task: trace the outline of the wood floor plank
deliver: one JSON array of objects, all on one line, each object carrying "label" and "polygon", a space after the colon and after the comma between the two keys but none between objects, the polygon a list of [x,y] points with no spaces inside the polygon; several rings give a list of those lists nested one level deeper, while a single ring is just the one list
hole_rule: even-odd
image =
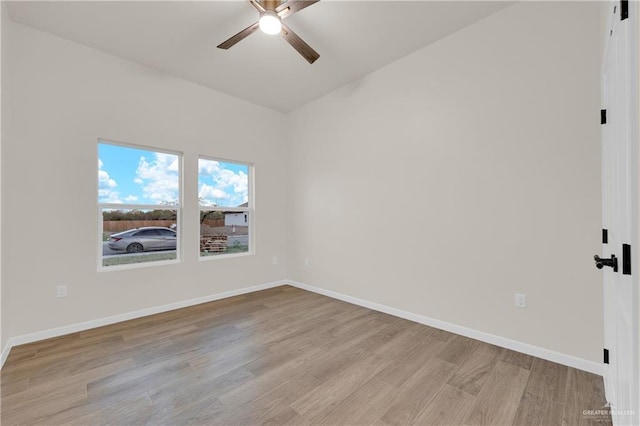
[{"label": "wood floor plank", "polygon": [[147,390],[152,389],[165,383],[188,374],[192,368],[186,361],[178,360],[169,360],[164,362],[146,365],[142,367],[134,365],[110,375],[96,380],[88,380],[86,385],[88,398],[95,400],[100,398],[104,398],[115,393],[121,393],[133,389],[140,389]]},{"label": "wood floor plank", "polygon": [[366,425],[371,424],[379,418],[383,414],[387,407],[395,398],[396,389],[374,377],[371,379],[359,389],[337,404],[334,409],[324,417],[313,424],[326,425],[336,425],[340,424],[349,425]]},{"label": "wood floor plank", "polygon": [[532,395],[542,398],[548,399],[564,405],[567,379],[569,368],[565,366],[549,361],[538,358],[534,361],[530,376],[525,391]]},{"label": "wood floor plank", "polygon": [[[143,412],[139,418],[138,424],[150,425],[165,425],[169,426],[184,425],[209,425],[224,424],[220,419],[229,414],[223,403],[213,396],[203,396],[202,398],[182,404],[169,404],[159,407],[155,405],[152,413]],[[114,423],[117,425],[123,424],[121,423]]]},{"label": "wood floor plank", "polygon": [[460,364],[473,352],[480,342],[463,336],[456,336],[450,340],[442,350],[437,355],[437,357],[453,364]]},{"label": "wood floor plank", "polygon": [[335,337],[342,335],[355,329],[368,322],[373,320],[377,318],[379,314],[377,312],[369,311],[370,312],[365,311],[347,321],[341,322],[335,326],[327,330],[329,334]]},{"label": "wood floor plank", "polygon": [[101,333],[92,334],[85,337],[80,337],[80,333],[74,333],[71,338],[66,339],[55,345],[42,345],[45,347],[40,347],[39,342],[36,342],[34,347],[38,348],[36,352],[36,356],[33,358],[35,362],[47,360],[47,361],[67,356],[69,352],[73,352],[78,355],[85,353],[92,353],[98,350],[105,349],[122,342],[123,338],[119,333],[115,335],[105,335]]},{"label": "wood floor plank", "polygon": [[26,360],[13,362],[7,362],[2,369],[2,377],[3,381],[8,381],[19,380],[37,375],[42,375],[51,372],[61,371],[74,366],[86,358],[83,353],[77,353],[73,352],[57,354],[55,357],[37,358],[30,358]]},{"label": "wood floor plank", "polygon": [[304,327],[295,329],[295,330],[286,332],[279,336],[270,338],[265,344],[269,349],[275,352],[287,350],[292,346],[301,346],[307,344],[317,344],[320,333],[323,334],[336,325],[336,321],[332,318],[328,318],[326,319],[318,319],[309,324]]},{"label": "wood floor plank", "polygon": [[415,345],[420,341],[430,336],[431,332],[428,328],[420,324],[419,324],[406,320],[401,323],[402,329],[400,333],[382,344],[375,350],[376,354],[380,355],[389,359],[395,360],[404,355],[408,349]]},{"label": "wood floor plank", "polygon": [[221,395],[219,398],[227,407],[235,409],[260,397],[261,395],[270,391],[281,384],[295,378],[302,377],[312,376],[307,373],[307,366],[314,358],[318,357],[321,352],[320,350],[311,350],[300,355],[263,373],[250,382],[240,385]]},{"label": "wood floor plank", "polygon": [[[307,425],[462,424],[557,424],[560,417],[564,425],[594,424],[595,418],[583,415],[583,411],[604,406],[602,378],[419,324],[289,286],[283,286],[118,323],[13,348],[1,372],[1,424],[180,425]],[[606,414],[597,424],[611,422]]]},{"label": "wood floor plank", "polygon": [[204,351],[190,357],[187,361],[194,369],[200,369],[205,370],[213,377],[227,372],[254,361],[272,353],[267,346],[257,343],[244,343],[231,345],[223,350],[215,351]]},{"label": "wood floor plank", "polygon": [[547,426],[558,426],[562,425],[563,414],[564,406],[556,401],[526,392],[525,392],[519,405],[514,421],[514,425]]},{"label": "wood floor plank", "polygon": [[92,425],[90,426],[117,424],[128,425],[142,424],[146,418],[152,414],[154,409],[153,403],[148,395],[143,395],[136,398],[119,402],[107,408],[102,408],[83,416],[76,418],[70,420],[68,424],[73,425],[81,426]]},{"label": "wood floor plank", "polygon": [[44,370],[30,376],[29,383],[30,388],[42,385],[46,386],[54,381],[60,384],[66,383],[72,381],[88,380],[107,376],[131,367],[135,364],[131,358],[126,358],[116,357],[112,358],[108,357],[95,357],[93,358],[80,360],[73,364],[61,369],[53,370]]},{"label": "wood floor plank", "polygon": [[448,331],[438,329],[431,327],[426,326],[426,327],[429,332],[429,336],[433,339],[447,343],[457,335],[447,332]]},{"label": "wood floor plank", "polygon": [[40,423],[45,419],[49,419],[62,409],[73,404],[82,402],[87,400],[86,386],[81,383],[74,383],[74,384],[57,387],[55,390],[49,389],[45,392],[27,392],[11,395],[11,400],[3,395],[1,411],[2,419],[2,424],[29,424]]},{"label": "wood floor plank", "polygon": [[532,367],[535,358],[532,356],[504,348],[499,356],[500,360],[501,360],[515,365],[525,369],[530,370]]},{"label": "wood floor plank", "polygon": [[[452,375],[456,367],[455,365],[435,357],[430,359],[407,380],[398,389],[395,395],[395,399],[384,413],[381,420],[388,424],[398,425],[415,424],[431,400]],[[429,386],[425,386],[428,382]]]},{"label": "wood floor plank", "polygon": [[18,365],[19,362],[29,359],[34,359],[38,351],[35,349],[28,348],[29,345],[22,345],[27,347],[22,350],[11,351],[5,362],[9,365]]},{"label": "wood floor plank", "polygon": [[438,353],[444,348],[446,342],[434,340],[430,337],[418,341],[407,350],[401,357],[397,358],[392,366],[385,370],[379,373],[376,377],[381,380],[393,386],[399,388],[408,380],[423,366],[431,360]]},{"label": "wood floor plank", "polygon": [[302,395],[291,403],[291,407],[304,418],[311,422],[315,422],[329,415],[329,413],[335,409],[335,406],[359,389],[379,372],[390,366],[391,361],[373,353],[366,358],[344,370],[341,374],[335,376],[321,384],[305,394]]},{"label": "wood floor plank", "polygon": [[[589,410],[604,411],[608,410],[604,393],[604,386],[601,378],[593,374],[572,368],[568,368],[567,383],[565,400],[563,418],[563,424],[568,425],[589,425],[606,424],[611,421],[610,417],[599,415],[584,414],[584,410]],[[583,389],[590,389],[590,392],[584,392]]]},{"label": "wood floor plank", "polygon": [[324,381],[339,373],[339,370],[345,369],[363,355],[367,350],[372,350],[382,344],[385,339],[389,339],[390,334],[397,332],[397,326],[380,321],[377,319],[373,319],[332,340],[327,340],[325,344],[319,347],[321,352],[313,361],[309,367],[309,373],[322,381]]},{"label": "wood floor plank", "polygon": [[322,355],[329,355],[330,360],[323,356],[314,361],[310,368],[309,372],[321,381],[325,381],[342,373],[353,365],[360,362],[367,357],[385,342],[392,339],[401,331],[402,324],[398,322],[387,324],[383,322],[381,327],[373,326],[372,330],[378,331],[364,339],[342,351],[337,354],[327,351]]},{"label": "wood floor plank", "polygon": [[[318,387],[321,383],[318,379],[308,374],[303,373],[291,378],[290,380],[278,384],[267,390],[265,390],[255,397],[248,401],[241,407],[236,406],[237,401],[233,401],[233,405],[229,406],[227,398],[222,401],[227,401],[227,407],[236,409],[233,411],[245,411],[259,407],[269,407],[275,401],[290,408],[292,402],[301,394],[305,394]],[[295,415],[299,414],[295,411]]]},{"label": "wood floor plank", "polygon": [[453,386],[472,395],[477,396],[496,365],[501,348],[481,342],[473,351],[462,363],[448,383]]},{"label": "wood floor plank", "polygon": [[195,331],[199,328],[194,324],[185,325],[178,323],[169,325],[171,326],[155,328],[151,326],[140,329],[135,328],[131,330],[127,330],[122,333],[123,340],[126,341],[136,340],[138,343],[142,341],[151,341],[156,340],[160,334],[164,338],[183,335]]},{"label": "wood floor plank", "polygon": [[245,364],[244,367],[256,377],[269,373],[285,365],[288,365],[299,357],[308,356],[321,356],[323,352],[323,344],[326,344],[329,335],[322,333],[318,333],[297,341],[285,349],[276,351],[268,350],[261,356]]},{"label": "wood floor plank", "polygon": [[84,370],[77,371],[75,374],[58,377],[48,380],[29,381],[29,386],[25,391],[2,397],[3,401],[11,405],[19,404],[41,396],[45,396],[62,388],[67,387],[82,386],[86,395],[86,386],[89,382],[107,377],[129,369],[136,365],[130,358]]},{"label": "wood floor plank", "polygon": [[529,375],[529,371],[525,369],[504,361],[499,361],[496,365],[491,375],[478,396],[474,405],[465,420],[465,424],[470,425],[505,425],[512,424],[519,406]]},{"label": "wood floor plank", "polygon": [[414,423],[418,425],[461,425],[474,403],[476,398],[472,395],[446,384],[440,388],[440,389],[424,409],[416,418]]},{"label": "wood floor plank", "polygon": [[8,396],[16,393],[21,392],[27,389],[29,385],[29,378],[25,377],[17,380],[6,380],[0,377],[0,383],[1,387],[0,390],[0,395]]},{"label": "wood floor plank", "polygon": [[291,421],[299,415],[289,406],[277,400],[273,400],[267,405],[254,405],[248,404],[242,407],[242,410],[227,410],[218,415],[198,424],[231,425],[271,425],[278,426]]},{"label": "wood floor plank", "polygon": [[[250,339],[247,334],[231,325],[221,325],[208,330],[204,330],[186,333],[184,335],[165,338],[168,343],[159,349],[141,351],[133,357],[137,365],[143,365],[162,361],[164,359],[180,356],[189,358],[200,355],[205,351],[212,351],[221,350],[230,345]],[[192,344],[193,341],[199,342],[196,348]]]},{"label": "wood floor plank", "polygon": [[126,401],[144,397],[147,393],[142,389],[134,387],[130,387],[119,392],[115,392],[100,396],[100,398],[94,398],[88,397],[83,400],[77,400],[69,404],[65,404],[58,407],[54,413],[50,413],[45,416],[41,416],[28,423],[57,425],[60,424],[65,424],[80,417],[86,416],[98,410],[110,408]]},{"label": "wood floor plank", "polygon": [[[248,383],[254,378],[250,373],[242,368],[239,368],[210,379],[207,375],[199,376],[197,372],[193,372],[180,378],[165,383],[147,391],[155,406],[165,413],[170,413],[173,407],[179,407],[181,411],[186,410],[186,407],[200,405],[209,401],[222,404],[219,400],[218,396],[240,385]],[[161,412],[157,414],[156,418],[162,418]]]}]

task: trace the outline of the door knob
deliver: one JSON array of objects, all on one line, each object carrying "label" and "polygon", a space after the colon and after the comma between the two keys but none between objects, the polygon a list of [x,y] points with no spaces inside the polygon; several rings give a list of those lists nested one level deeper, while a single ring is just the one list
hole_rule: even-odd
[{"label": "door knob", "polygon": [[615,255],[611,255],[610,259],[605,258],[601,258],[597,255],[594,256],[594,257],[596,268],[601,269],[605,266],[612,267],[614,272],[618,272],[618,260]]}]

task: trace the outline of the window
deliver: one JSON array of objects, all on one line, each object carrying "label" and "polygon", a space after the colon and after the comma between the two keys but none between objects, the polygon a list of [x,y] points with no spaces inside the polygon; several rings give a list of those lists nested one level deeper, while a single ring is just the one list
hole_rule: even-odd
[{"label": "window", "polygon": [[200,158],[198,164],[198,185],[200,228],[200,258],[216,256],[248,253],[252,252],[251,241],[252,204],[251,199],[251,166],[247,164],[223,160]]},{"label": "window", "polygon": [[133,265],[152,262],[174,262],[179,260],[179,239],[181,159],[180,154],[122,145],[98,140],[98,213],[99,233],[98,262],[99,268],[112,268],[121,265]]}]

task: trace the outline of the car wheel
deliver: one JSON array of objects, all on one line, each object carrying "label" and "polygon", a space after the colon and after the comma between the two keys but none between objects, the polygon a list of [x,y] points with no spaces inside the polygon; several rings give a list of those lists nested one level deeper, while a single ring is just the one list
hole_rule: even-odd
[{"label": "car wheel", "polygon": [[143,247],[141,244],[137,243],[133,243],[128,246],[127,247],[126,252],[129,253],[138,253],[143,251]]}]

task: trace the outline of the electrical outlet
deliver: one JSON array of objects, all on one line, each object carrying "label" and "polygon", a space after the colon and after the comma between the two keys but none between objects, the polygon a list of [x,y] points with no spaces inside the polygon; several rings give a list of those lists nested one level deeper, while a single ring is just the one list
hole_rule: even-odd
[{"label": "electrical outlet", "polygon": [[277,265],[278,264],[278,260],[277,256],[273,256],[272,260],[272,264],[275,265]]},{"label": "electrical outlet", "polygon": [[310,260],[307,258],[305,258],[304,262],[304,266],[307,267],[310,265]]},{"label": "electrical outlet", "polygon": [[58,285],[57,288],[57,297],[59,298],[66,297],[67,295],[67,285]]},{"label": "electrical outlet", "polygon": [[526,308],[526,294],[520,293],[515,293],[515,306],[519,308]]}]

